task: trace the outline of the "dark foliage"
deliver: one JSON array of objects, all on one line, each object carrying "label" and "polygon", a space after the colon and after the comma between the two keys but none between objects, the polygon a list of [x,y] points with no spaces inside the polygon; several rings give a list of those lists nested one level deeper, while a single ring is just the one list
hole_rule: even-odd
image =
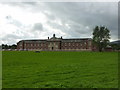
[{"label": "dark foliage", "polygon": [[96,26],[93,31],[93,44],[95,44],[96,45],[100,52],[106,48],[109,43],[110,36],[110,32],[106,27],[102,26],[98,27],[100,26]]}]

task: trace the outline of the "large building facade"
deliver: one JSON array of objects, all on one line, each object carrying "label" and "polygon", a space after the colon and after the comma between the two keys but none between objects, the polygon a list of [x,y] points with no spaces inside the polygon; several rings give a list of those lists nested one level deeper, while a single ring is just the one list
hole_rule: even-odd
[{"label": "large building facade", "polygon": [[90,38],[80,38],[76,39],[78,38],[74,39],[64,39],[61,37],[62,38],[57,38],[54,33],[52,38],[47,37],[49,38],[48,39],[36,40],[22,40],[17,43],[17,50],[41,50],[46,51],[44,50],[50,51],[48,50],[53,51],[66,50],[73,51],[71,50],[82,51],[91,51],[95,49],[92,45],[92,39]]}]

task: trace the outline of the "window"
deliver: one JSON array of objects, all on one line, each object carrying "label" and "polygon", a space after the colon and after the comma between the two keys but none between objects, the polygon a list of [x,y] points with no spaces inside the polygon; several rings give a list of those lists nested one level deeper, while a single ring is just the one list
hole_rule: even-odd
[{"label": "window", "polygon": [[70,47],[70,42],[69,45]]},{"label": "window", "polygon": [[89,46],[91,46],[91,41],[89,41]]},{"label": "window", "polygon": [[81,46],[83,46],[82,43]]},{"label": "window", "polygon": [[66,42],[65,45],[66,47]]},{"label": "window", "polygon": [[22,43],[20,43],[20,46],[22,46]]}]

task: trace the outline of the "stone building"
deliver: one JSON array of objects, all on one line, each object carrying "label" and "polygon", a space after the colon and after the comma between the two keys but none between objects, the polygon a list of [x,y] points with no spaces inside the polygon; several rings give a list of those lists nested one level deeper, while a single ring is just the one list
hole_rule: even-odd
[{"label": "stone building", "polygon": [[62,50],[60,51],[64,50],[62,51],[67,50],[71,50],[69,51],[73,50],[84,51],[82,50],[86,51],[90,51],[94,50],[93,46],[92,45],[92,39],[90,38],[82,38],[68,39],[64,39],[61,37],[62,38],[57,38],[54,33],[52,38],[47,37],[49,38],[48,39],[28,40],[22,40],[17,43],[17,50],[44,50],[42,51],[48,50],[46,51],[52,50],[56,51],[59,50],[57,51]]}]

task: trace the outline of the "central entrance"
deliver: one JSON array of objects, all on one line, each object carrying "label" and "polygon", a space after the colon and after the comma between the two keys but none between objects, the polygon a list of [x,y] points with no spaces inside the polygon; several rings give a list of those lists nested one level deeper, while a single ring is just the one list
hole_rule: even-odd
[{"label": "central entrance", "polygon": [[59,43],[54,41],[55,42],[51,41],[48,45],[48,49],[51,50],[58,50],[59,46]]},{"label": "central entrance", "polygon": [[52,51],[54,48],[55,47],[52,47]]}]

